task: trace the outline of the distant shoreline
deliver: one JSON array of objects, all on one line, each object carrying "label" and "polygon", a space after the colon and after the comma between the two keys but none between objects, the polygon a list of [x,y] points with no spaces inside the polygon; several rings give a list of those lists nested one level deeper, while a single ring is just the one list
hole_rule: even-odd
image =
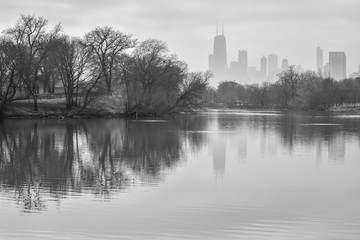
[{"label": "distant shoreline", "polygon": [[[3,112],[0,118],[5,119],[80,119],[103,118],[124,118],[133,119],[137,117],[133,116],[128,116],[124,113],[115,111],[110,111],[106,109],[99,109],[91,108],[76,112],[67,112],[63,109],[56,110],[42,109],[35,111],[29,106],[27,107],[24,106],[20,108],[15,108],[9,109]],[[236,108],[218,107],[204,107],[204,109],[195,112],[217,110],[233,110],[266,111],[272,110],[275,111],[297,111],[325,113],[345,113],[360,114],[360,107],[358,106],[353,107],[349,106],[340,106],[332,108],[328,111],[318,111],[302,109],[294,109],[260,108],[242,108],[234,107]],[[152,118],[158,118],[162,116],[137,116],[141,119]],[[52,106],[52,108],[56,108],[58,106]]]}]

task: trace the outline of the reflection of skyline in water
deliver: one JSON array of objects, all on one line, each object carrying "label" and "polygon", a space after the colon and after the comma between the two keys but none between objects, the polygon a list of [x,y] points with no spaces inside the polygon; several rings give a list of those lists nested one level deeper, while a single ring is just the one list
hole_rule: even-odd
[{"label": "reflection of skyline in water", "polygon": [[[304,114],[262,115],[258,113],[255,115],[247,114],[236,116],[232,112],[229,114],[224,113],[218,118],[212,118],[212,121],[216,122],[217,130],[207,135],[213,135],[216,140],[210,142],[210,147],[213,151],[213,166],[215,174],[221,173],[224,174],[226,162],[222,161],[230,159],[221,139],[217,134],[227,135],[228,141],[237,143],[237,159],[241,162],[257,160],[256,154],[249,157],[249,151],[255,151],[251,147],[258,146],[259,151],[261,158],[272,158],[284,153],[287,154],[289,159],[295,157],[293,152],[301,150],[306,154],[314,151],[314,161],[317,166],[321,165],[324,158],[327,158],[328,164],[344,164],[346,157],[346,138],[356,135],[360,136],[358,132],[360,124],[352,118],[348,119],[322,115],[315,116]],[[322,153],[326,150],[326,156]],[[298,158],[301,160],[300,154]]]},{"label": "reflection of skyline in water", "polygon": [[[335,118],[323,116],[311,116],[298,114],[268,115],[241,115],[212,113],[180,117],[176,119],[162,122],[128,121],[117,119],[108,120],[102,119],[60,121],[22,120],[5,120],[0,125],[0,175],[1,191],[13,196],[25,211],[41,211],[47,208],[47,200],[51,198],[59,201],[69,194],[85,192],[108,198],[115,192],[120,192],[132,187],[135,181],[147,184],[158,184],[166,179],[166,174],[186,161],[185,155],[189,152],[195,153],[208,146],[210,156],[209,161],[217,178],[226,175],[226,161],[235,160],[241,164],[264,158],[272,158],[284,153],[290,160],[295,151],[300,148],[308,152],[314,151],[314,164],[330,163],[345,164],[346,154],[346,142],[348,137],[355,137],[359,142],[359,123],[354,119]],[[335,124],[320,125],[324,122]]]},{"label": "reflection of skyline in water", "polygon": [[221,178],[222,178],[223,175],[225,170],[226,158],[226,139],[224,139],[224,136],[219,135],[215,135],[214,137],[212,149],[213,151],[213,167],[215,174]]},{"label": "reflection of skyline in water", "polygon": [[241,162],[245,162],[247,161],[247,157],[248,135],[247,129],[243,128],[242,128],[239,135],[238,136],[237,145],[237,149],[238,161]]},{"label": "reflection of skyline in water", "polygon": [[328,149],[329,161],[333,162],[334,163],[343,164],[345,160],[346,144],[346,140],[344,135],[340,134],[339,134],[335,136],[334,137],[331,141],[328,142]]}]

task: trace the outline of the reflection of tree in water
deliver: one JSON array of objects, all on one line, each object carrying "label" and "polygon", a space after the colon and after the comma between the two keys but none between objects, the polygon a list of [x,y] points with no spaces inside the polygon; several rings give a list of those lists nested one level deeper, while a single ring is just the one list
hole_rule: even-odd
[{"label": "reflection of tree in water", "polygon": [[353,129],[359,129],[360,125],[359,121],[354,127],[354,121],[350,119],[335,118],[331,116],[321,116],[303,115],[295,114],[293,115],[284,115],[281,119],[278,131],[281,137],[283,145],[288,147],[290,151],[292,151],[295,143],[312,148],[321,142],[328,143],[330,156],[331,159],[331,152],[336,152],[329,148],[338,147],[338,143],[344,144],[346,135],[354,134]]},{"label": "reflection of tree in water", "polygon": [[173,123],[169,122],[145,122],[127,121],[126,123],[124,144],[121,158],[122,157],[126,163],[132,170],[148,180],[151,178],[154,180],[158,180],[162,178],[163,169],[174,167],[173,166],[180,158],[180,148],[181,144],[179,134],[176,130]]},{"label": "reflection of tree in water", "polygon": [[37,184],[34,184],[29,182],[29,183],[18,186],[15,190],[16,198],[18,204],[23,208],[25,212],[36,211],[42,211],[46,209],[46,205],[44,200],[41,194],[41,186]]},{"label": "reflection of tree in water", "polygon": [[73,192],[89,192],[109,198],[112,192],[120,191],[128,187],[138,178],[148,181],[158,181],[163,178],[164,170],[175,167],[180,158],[181,150],[181,139],[178,131],[173,131],[176,127],[167,122],[135,122],[120,120],[98,120],[75,120],[63,122],[30,120],[12,121],[7,120],[0,124],[0,176],[1,190],[15,197],[24,210],[37,211],[46,209],[46,197],[59,199]]},{"label": "reflection of tree in water", "polygon": [[[355,135],[360,136],[360,121],[356,118],[350,118],[339,117],[335,115],[320,115],[304,113],[298,113],[285,113],[277,115],[251,115],[234,118],[232,115],[219,118],[219,130],[236,130],[244,126],[254,133],[260,130],[260,151],[265,152],[262,154],[270,154],[266,151],[270,144],[272,144],[272,148],[276,148],[276,143],[270,142],[279,139],[282,146],[288,149],[291,154],[296,146],[302,146],[311,149],[316,147],[318,151],[322,148],[318,145],[324,143],[328,146],[328,153],[330,160],[343,161],[345,154],[345,138],[350,135]],[[321,156],[320,152],[318,152],[318,156]]]},{"label": "reflection of tree in water", "polygon": [[180,117],[176,119],[176,121],[179,126],[180,131],[187,134],[186,137],[187,141],[189,142],[189,146],[192,151],[195,151],[202,148],[207,144],[209,139],[208,138],[209,136],[210,135],[206,134],[210,127],[210,125],[215,123],[218,121],[214,118],[209,118],[208,116],[204,116],[200,114],[194,114],[190,115],[185,115]]}]

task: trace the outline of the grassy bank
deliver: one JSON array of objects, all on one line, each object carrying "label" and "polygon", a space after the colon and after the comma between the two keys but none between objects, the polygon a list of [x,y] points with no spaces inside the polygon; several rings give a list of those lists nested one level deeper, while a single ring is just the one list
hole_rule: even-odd
[{"label": "grassy bank", "polygon": [[32,100],[24,100],[20,101],[12,102],[2,114],[2,118],[57,118],[61,119],[68,118],[77,118],[110,117],[119,117],[124,116],[122,107],[117,107],[115,103],[107,101],[104,99],[100,99],[90,105],[85,109],[76,108],[68,112],[65,107],[65,98],[58,98],[56,99],[39,99],[38,104],[38,109],[36,112],[34,109]]}]

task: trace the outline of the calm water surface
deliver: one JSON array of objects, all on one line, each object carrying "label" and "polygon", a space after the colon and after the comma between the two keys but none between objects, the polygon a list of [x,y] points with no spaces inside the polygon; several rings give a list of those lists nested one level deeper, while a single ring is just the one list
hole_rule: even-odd
[{"label": "calm water surface", "polygon": [[128,121],[119,119],[73,120],[66,121],[50,120],[5,120],[0,123],[0,239],[267,239],[321,239],[360,239],[360,115],[312,115],[300,113],[233,111],[210,111],[192,116],[183,116],[169,121]]}]

